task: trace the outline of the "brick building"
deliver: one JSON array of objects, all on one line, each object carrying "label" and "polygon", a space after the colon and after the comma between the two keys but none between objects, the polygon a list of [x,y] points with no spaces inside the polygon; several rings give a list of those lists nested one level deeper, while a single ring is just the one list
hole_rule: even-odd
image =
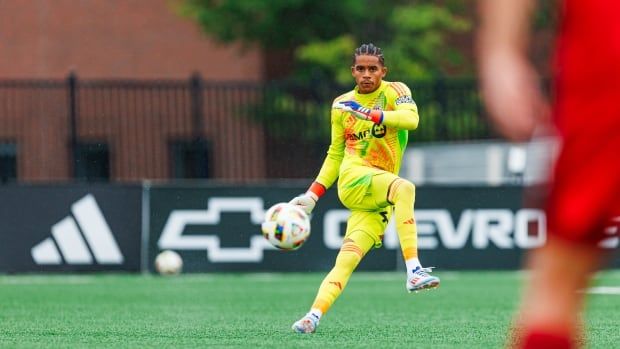
[{"label": "brick building", "polygon": [[[202,33],[197,24],[176,14],[174,1],[158,0],[4,0],[0,2],[0,182],[15,177],[21,182],[62,181],[85,177],[125,181],[182,177],[204,177],[241,180],[263,178],[265,174],[263,150],[265,142],[262,127],[231,115],[231,111],[220,107],[218,91],[202,88],[205,81],[234,81],[259,82],[264,80],[264,58],[259,50],[219,44]],[[209,171],[186,167],[189,158],[194,163],[204,162]],[[242,143],[227,131],[243,127],[244,137]],[[188,79],[197,72],[203,80]],[[67,77],[70,72],[77,74],[77,79]]]},{"label": "brick building", "polygon": [[256,50],[241,51],[239,47],[219,45],[201,32],[197,24],[176,14],[174,1],[164,0],[4,0],[0,2],[0,78],[64,78],[70,70],[76,71],[81,78],[128,78],[143,79],[166,78],[187,78],[192,72],[198,72],[207,80],[246,80],[255,81],[263,79],[261,54]]}]

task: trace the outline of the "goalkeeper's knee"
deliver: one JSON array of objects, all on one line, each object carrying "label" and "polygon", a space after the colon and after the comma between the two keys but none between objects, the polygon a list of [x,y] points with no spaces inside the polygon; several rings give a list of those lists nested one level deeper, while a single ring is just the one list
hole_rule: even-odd
[{"label": "goalkeeper's knee", "polygon": [[397,178],[390,187],[388,195],[388,200],[394,204],[400,200],[409,201],[413,201],[415,197],[415,185],[411,182],[407,180],[401,178]]}]

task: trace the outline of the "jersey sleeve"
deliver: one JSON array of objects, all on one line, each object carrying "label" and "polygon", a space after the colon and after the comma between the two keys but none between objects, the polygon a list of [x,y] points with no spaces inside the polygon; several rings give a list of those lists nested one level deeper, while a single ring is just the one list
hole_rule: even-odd
[{"label": "jersey sleeve", "polygon": [[419,121],[419,116],[417,106],[412,97],[410,89],[403,82],[392,82],[386,90],[386,94],[388,105],[392,110],[384,111],[382,124],[400,129],[413,130],[417,128]]},{"label": "jersey sleeve", "polygon": [[326,157],[315,181],[323,185],[327,190],[336,180],[338,178],[340,166],[344,157],[345,142],[344,133],[344,128],[341,121],[342,113],[340,110],[331,108],[331,142]]}]

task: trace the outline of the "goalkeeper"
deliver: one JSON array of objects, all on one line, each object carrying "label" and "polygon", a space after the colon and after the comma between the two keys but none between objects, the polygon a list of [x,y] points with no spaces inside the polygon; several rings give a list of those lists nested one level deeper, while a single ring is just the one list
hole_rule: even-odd
[{"label": "goalkeeper", "polygon": [[362,45],[355,50],[351,71],[356,83],[355,89],[334,99],[331,111],[331,143],[319,174],[306,193],[295,198],[290,202],[299,206],[310,214],[318,200],[338,178],[338,195],[344,206],[351,210],[344,239],[333,268],[324,279],[309,312],[301,319],[293,324],[293,330],[300,333],[314,333],[321,317],[325,314],[342,292],[355,268],[368,251],[381,246],[384,232],[393,213],[396,220],[396,227],[407,270],[406,288],[409,292],[439,287],[439,278],[428,274],[430,270],[422,267],[418,258],[416,225],[413,215],[415,187],[412,183],[398,176],[402,157],[408,141],[408,131],[417,129],[419,118],[416,105],[407,86],[403,83],[383,81],[387,71],[381,49],[371,43]]}]

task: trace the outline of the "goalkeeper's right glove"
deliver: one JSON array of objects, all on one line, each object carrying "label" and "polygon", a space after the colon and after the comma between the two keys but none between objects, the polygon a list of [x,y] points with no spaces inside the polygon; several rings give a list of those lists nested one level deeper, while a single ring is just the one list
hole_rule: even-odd
[{"label": "goalkeeper's right glove", "polygon": [[304,210],[308,215],[310,215],[315,206],[317,201],[318,201],[318,197],[313,193],[309,191],[296,197],[292,199],[289,203],[297,206]]},{"label": "goalkeeper's right glove", "polygon": [[296,197],[292,199],[289,203],[297,206],[304,210],[310,216],[320,196],[324,194],[326,190],[324,186],[316,182],[314,182],[310,187],[307,192]]}]

